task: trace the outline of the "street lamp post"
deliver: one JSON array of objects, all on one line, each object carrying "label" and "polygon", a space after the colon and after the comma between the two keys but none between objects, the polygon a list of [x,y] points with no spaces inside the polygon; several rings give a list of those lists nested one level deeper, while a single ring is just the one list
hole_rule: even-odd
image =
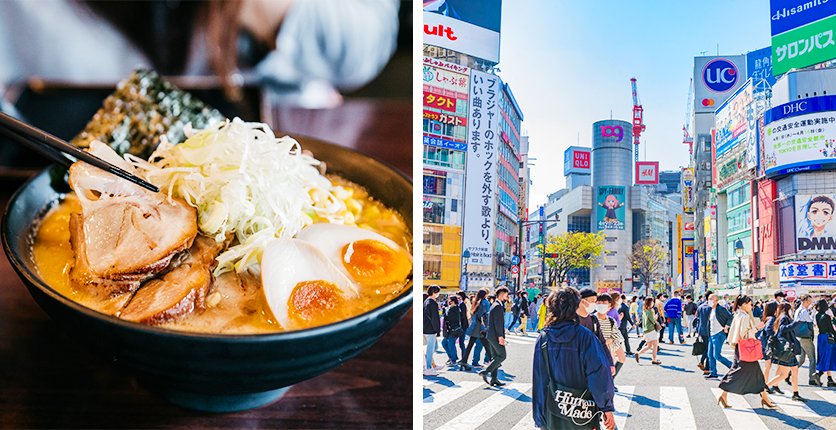
[{"label": "street lamp post", "polygon": [[465,249],[462,255],[462,266],[460,274],[460,289],[463,291],[467,291],[467,263],[470,257],[470,253],[468,249]]},{"label": "street lamp post", "polygon": [[[544,230],[548,228],[547,224],[552,223],[556,223],[560,221],[559,215],[555,215],[555,221],[549,221],[546,219],[531,221],[518,220],[518,226],[517,255],[521,265],[522,261],[522,249],[523,227],[529,225],[539,224],[543,225]],[[541,253],[541,293],[544,293],[545,289],[545,258],[543,255],[545,252],[545,243],[542,243],[543,247],[543,251]],[[516,282],[516,288],[515,292],[520,290],[521,276],[522,270],[518,274]]]},{"label": "street lamp post", "polygon": [[738,269],[739,291],[739,295],[742,295],[742,285],[743,287],[742,278],[742,267],[741,260],[743,255],[744,247],[741,239],[737,239],[734,244],[735,254],[738,260]]}]

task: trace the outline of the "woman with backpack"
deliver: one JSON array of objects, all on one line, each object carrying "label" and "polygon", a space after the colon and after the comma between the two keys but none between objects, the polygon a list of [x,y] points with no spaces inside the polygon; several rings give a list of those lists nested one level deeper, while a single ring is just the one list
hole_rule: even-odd
[{"label": "woman with backpack", "polygon": [[546,300],[548,311],[546,326],[537,339],[533,361],[533,387],[532,396],[533,416],[535,427],[543,429],[604,429],[611,430],[615,429],[614,410],[614,386],[609,367],[610,360],[604,347],[595,334],[579,324],[577,311],[581,303],[580,293],[571,286],[553,290]]},{"label": "woman with backpack", "polygon": [[[763,348],[763,352],[765,364],[763,371],[765,382],[770,379],[769,375],[772,367],[772,359],[769,347],[769,341],[774,332],[772,328],[774,325],[779,304],[775,301],[769,301],[764,307],[764,312],[761,319],[764,324],[764,328],[759,331],[760,337]],[[773,390],[768,387],[767,390],[771,393]],[[779,389],[778,393],[783,394]]]},{"label": "woman with backpack", "polygon": [[463,333],[463,329],[461,325],[460,312],[458,305],[459,296],[455,295],[450,295],[447,299],[447,306],[444,312],[444,317],[442,334],[443,334],[442,346],[447,354],[449,360],[447,364],[451,366],[455,365],[458,361],[457,355],[456,344],[457,340]]},{"label": "woman with backpack", "polygon": [[771,332],[775,334],[770,336],[769,345],[773,364],[778,365],[777,374],[767,382],[767,392],[781,392],[776,385],[791,372],[791,382],[793,391],[792,400],[806,402],[807,400],[799,395],[798,388],[798,360],[796,356],[801,350],[800,344],[796,337],[794,329],[797,324],[791,318],[791,306],[788,302],[784,302],[779,305],[776,319],[771,328]]},{"label": "woman with backpack", "polygon": [[481,354],[482,340],[484,337],[487,315],[490,305],[486,298],[488,292],[484,289],[480,289],[474,298],[471,305],[471,319],[466,334],[469,338],[465,352],[459,364],[462,369],[468,371],[472,369],[467,363],[468,358],[474,345],[479,342],[474,358],[474,366],[478,365],[478,359]]},{"label": "woman with backpack", "polygon": [[761,405],[770,408],[776,407],[767,396],[766,385],[758,360],[762,355],[762,348],[756,337],[757,333],[765,324],[756,320],[752,312],[753,306],[751,298],[745,295],[737,296],[733,306],[734,315],[728,336],[728,343],[735,348],[734,362],[732,366],[720,382],[719,387],[723,392],[717,400],[725,409],[730,407],[727,401],[728,392],[741,395],[748,394],[761,394]]}]

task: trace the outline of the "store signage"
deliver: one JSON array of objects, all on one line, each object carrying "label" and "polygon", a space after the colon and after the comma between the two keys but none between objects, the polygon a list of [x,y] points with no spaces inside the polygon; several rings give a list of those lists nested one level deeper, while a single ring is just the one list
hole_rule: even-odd
[{"label": "store signage", "polygon": [[717,58],[710,61],[703,67],[702,74],[702,81],[709,90],[720,93],[728,91],[732,89],[738,81],[739,73],[737,68],[733,62],[725,58]]},{"label": "store signage", "polygon": [[802,280],[819,280],[836,281],[836,262],[832,261],[795,261],[791,262],[779,263],[779,282],[790,282]]},{"label": "store signage", "polygon": [[767,176],[773,176],[791,168],[812,170],[814,166],[819,166],[829,163],[836,163],[836,96],[830,95],[805,99],[777,106],[765,112],[765,123],[761,163]]},{"label": "store signage", "polygon": [[635,183],[638,185],[654,185],[659,183],[659,162],[655,161],[637,161],[635,164]]},{"label": "store signage", "polygon": [[757,92],[763,90],[763,86],[759,85],[760,81],[764,80],[768,83],[770,87],[775,83],[776,79],[773,74],[772,67],[772,54],[771,45],[755,51],[746,53],[747,74],[753,81],[754,91]]},{"label": "store signage", "polygon": [[589,174],[591,167],[591,150],[588,148],[574,146],[567,148],[564,152],[564,175],[568,175],[572,173],[580,173]]},{"label": "store signage", "polygon": [[501,0],[483,0],[471,7],[466,4],[433,0],[426,0],[423,7],[423,43],[437,46],[470,55],[495,63],[499,63]]},{"label": "store signage", "polygon": [[437,137],[423,136],[423,144],[426,145],[442,148],[463,151],[467,150],[467,143],[456,142],[449,140]]},{"label": "store signage", "polygon": [[685,222],[684,225],[684,231],[693,231],[695,230],[695,226],[694,222]]},{"label": "store signage", "polygon": [[829,16],[836,13],[836,6],[832,0],[770,0],[771,35],[774,36]]},{"label": "store signage", "polygon": [[601,135],[603,138],[612,137],[618,138],[614,141],[621,142],[624,136],[624,132],[623,127],[618,125],[614,126],[610,125],[601,126]]},{"label": "store signage", "polygon": [[454,115],[425,110],[423,112],[423,118],[428,119],[439,122],[445,124],[466,126],[467,122],[466,118],[461,117]]},{"label": "store signage", "polygon": [[432,92],[425,91],[423,92],[424,100],[424,106],[436,108],[452,112],[456,112],[457,100],[456,98],[444,95],[437,94]]}]

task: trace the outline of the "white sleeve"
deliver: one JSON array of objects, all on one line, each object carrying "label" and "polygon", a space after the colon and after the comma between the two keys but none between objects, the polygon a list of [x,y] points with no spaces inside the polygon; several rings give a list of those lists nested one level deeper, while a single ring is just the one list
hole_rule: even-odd
[{"label": "white sleeve", "polygon": [[398,30],[398,18],[399,0],[361,0],[345,1],[323,0],[297,0],[290,7],[277,35],[276,47],[256,68],[259,74],[269,81],[293,85],[315,80],[323,80],[340,89],[349,90],[362,86],[377,76],[394,53]]}]

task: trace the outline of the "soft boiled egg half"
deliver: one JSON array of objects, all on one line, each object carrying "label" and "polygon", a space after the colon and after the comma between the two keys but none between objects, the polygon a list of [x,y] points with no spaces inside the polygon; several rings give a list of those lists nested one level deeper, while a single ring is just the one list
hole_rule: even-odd
[{"label": "soft boiled egg half", "polygon": [[297,239],[280,239],[272,241],[265,249],[262,258],[262,284],[266,300],[277,321],[287,330],[318,326],[345,319],[350,315],[350,308],[347,301],[358,296],[357,286],[325,256],[322,252],[309,242]]},{"label": "soft boiled egg half", "polygon": [[271,242],[265,249],[261,260],[262,286],[268,305],[279,323],[287,330],[318,326],[346,319],[352,314],[350,301],[360,297],[360,289],[377,287],[404,282],[412,271],[412,257],[406,250],[388,238],[369,230],[337,224],[322,223],[305,227],[294,239],[278,239]]},{"label": "soft boiled egg half", "polygon": [[408,277],[412,270],[412,259],[409,253],[393,241],[375,232],[365,229],[339,224],[322,223],[311,225],[302,229],[295,237],[315,244],[342,272],[362,287],[375,287],[397,283],[401,283]]}]

